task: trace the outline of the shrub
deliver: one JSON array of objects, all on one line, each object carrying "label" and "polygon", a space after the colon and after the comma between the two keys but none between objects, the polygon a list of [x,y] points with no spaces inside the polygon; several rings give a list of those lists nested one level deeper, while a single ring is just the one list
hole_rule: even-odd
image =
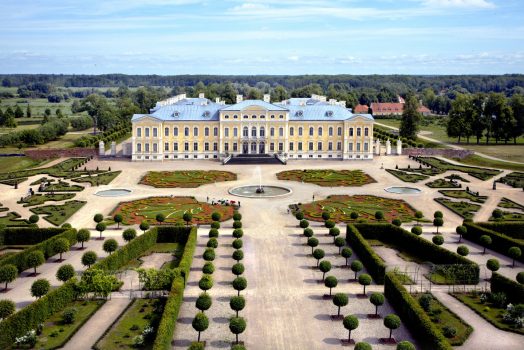
[{"label": "shrub", "polygon": [[500,219],[502,218],[504,214],[502,210],[498,209],[494,209],[492,213],[492,217],[496,219]]},{"label": "shrub", "polygon": [[206,248],[206,249],[203,254],[203,257],[205,261],[213,261],[215,258],[215,252],[213,248]]},{"label": "shrub", "polygon": [[425,312],[429,312],[431,308],[431,303],[433,299],[432,295],[430,294],[425,293],[418,299],[419,305],[423,308]]},{"label": "shrub", "polygon": [[209,234],[209,238],[217,238],[219,236],[219,232],[218,229],[212,228],[211,230],[210,228]]},{"label": "shrub", "polygon": [[363,268],[363,264],[358,260],[354,260],[351,264],[350,268],[355,274],[355,279],[357,279],[357,275],[359,271],[361,271]]},{"label": "shrub", "polygon": [[350,213],[350,217],[353,221],[354,220],[358,219],[359,216],[358,213],[353,211],[353,212]]},{"label": "shrub", "polygon": [[205,292],[213,287],[213,280],[211,275],[203,275],[199,281],[198,286],[199,284],[199,288]]},{"label": "shrub", "polygon": [[378,293],[373,293],[370,297],[370,301],[375,307],[375,315],[378,315],[378,307],[384,304],[385,300],[384,294],[376,292]]},{"label": "shrub", "polygon": [[18,273],[16,266],[11,264],[7,264],[7,265],[0,266],[0,283],[5,283],[5,288],[7,291],[8,285],[8,283],[10,283],[14,281],[17,277]]},{"label": "shrub", "polygon": [[103,215],[99,213],[98,213],[94,215],[93,219],[97,224],[103,221],[104,219]]},{"label": "shrub", "polygon": [[235,249],[241,249],[243,246],[243,241],[240,239],[235,239],[232,243],[232,247]]},{"label": "shrub", "polygon": [[391,339],[393,330],[399,328],[401,324],[401,320],[400,319],[397,315],[393,314],[388,314],[384,319],[384,324],[386,327],[386,328],[390,329],[389,339]]},{"label": "shrub", "polygon": [[487,246],[491,245],[492,241],[491,237],[488,235],[482,235],[479,239],[481,244],[483,247],[483,254],[485,254]]},{"label": "shrub", "polygon": [[461,226],[463,225],[456,227],[456,232],[459,236],[459,242],[461,242],[462,236],[466,234],[467,233],[467,229],[466,226]]},{"label": "shrub", "polygon": [[397,344],[396,350],[416,350],[416,347],[411,342],[407,341],[402,341]]},{"label": "shrub", "polygon": [[217,248],[218,246],[218,240],[215,238],[210,238],[207,243],[206,246],[209,248]]},{"label": "shrub", "polygon": [[365,342],[359,342],[355,344],[354,350],[372,350],[372,346],[369,343]]},{"label": "shrub", "polygon": [[212,298],[207,293],[204,293],[200,294],[195,303],[196,308],[203,312],[207,310],[211,307],[212,303]]},{"label": "shrub", "polygon": [[444,243],[444,239],[442,235],[436,235],[432,237],[432,241],[434,244],[439,246],[443,244]]},{"label": "shrub", "polygon": [[70,324],[74,323],[76,319],[77,309],[73,308],[68,308],[62,312],[62,322],[65,324]]},{"label": "shrub", "polygon": [[469,254],[469,250],[467,246],[463,245],[461,245],[457,247],[457,253],[462,256],[467,256]]},{"label": "shrub", "polygon": [[[347,231],[346,238],[348,243],[359,257],[364,262],[369,273],[377,283],[383,283],[386,266],[384,262],[375,252],[357,228],[357,227],[351,224],[347,226]],[[352,262],[351,266],[356,267],[359,263],[361,267],[359,270],[352,269],[355,273],[355,280],[358,272],[363,268],[361,261],[357,263]],[[362,225],[369,225],[367,224],[359,224]],[[358,264],[355,266],[352,264]]]},{"label": "shrub", "polygon": [[146,221],[142,221],[139,226],[139,227],[143,232],[147,231],[150,227],[149,223]]},{"label": "shrub", "polygon": [[198,312],[200,313],[197,313],[192,322],[192,326],[198,333],[198,340],[196,341],[200,342],[200,338],[201,332],[206,330],[207,329],[209,325],[209,321],[207,317],[204,313]]},{"label": "shrub", "polygon": [[238,317],[238,313],[244,309],[246,304],[246,300],[241,296],[234,296],[230,298],[230,308],[234,311],[236,312],[236,317]]},{"label": "shrub", "polygon": [[399,219],[393,219],[392,222],[392,224],[398,227],[400,227],[402,225],[402,221]]},{"label": "shrub", "polygon": [[122,233],[123,238],[126,242],[130,242],[131,240],[135,239],[137,235],[136,230],[132,229],[133,228],[129,228],[125,230],[124,229],[123,235]]},{"label": "shrub", "polygon": [[36,224],[39,220],[39,216],[35,214],[34,214],[29,217],[29,222],[32,224]]},{"label": "shrub", "polygon": [[415,226],[411,228],[411,233],[416,234],[414,235],[420,236],[422,233],[422,227],[420,226]]},{"label": "shrub", "polygon": [[491,290],[493,294],[498,293],[503,293],[511,303],[518,304],[524,303],[524,285],[520,283],[494,272],[492,275],[490,282],[491,286]]},{"label": "shrub", "polygon": [[[216,222],[220,221],[221,219],[221,214],[218,212],[213,212],[211,215],[211,219]],[[237,219],[234,218],[234,220],[241,220],[241,217]],[[236,213],[233,215],[241,215],[237,213]]]},{"label": "shrub", "polygon": [[66,264],[61,266],[60,267],[57,271],[56,276],[57,279],[63,282],[65,282],[74,277],[76,273],[74,267],[70,264]]},{"label": "shrub", "polygon": [[435,211],[434,214],[434,218],[443,218],[443,213],[440,211]]},{"label": "shrub", "polygon": [[317,261],[316,267],[317,266],[318,268],[320,260],[320,259],[324,258],[325,254],[324,250],[320,249],[315,249],[312,254],[313,256]]},{"label": "shrub", "polygon": [[213,273],[215,270],[215,268],[212,262],[206,262],[203,267],[202,270],[203,273],[206,274],[213,274]]},{"label": "shrub", "polygon": [[358,277],[358,281],[363,287],[363,293],[365,296],[366,292],[366,286],[370,285],[372,281],[372,279],[370,275],[368,274],[362,274]]},{"label": "shrub", "polygon": [[4,319],[6,318],[15,312],[16,308],[16,306],[14,302],[10,300],[5,299],[1,299],[3,300],[0,300],[0,319]]},{"label": "shrub", "polygon": [[338,281],[336,277],[334,276],[327,276],[324,281],[324,285],[328,288],[329,288],[329,294],[331,297],[332,289],[333,288],[334,288],[338,285]]},{"label": "shrub", "polygon": [[234,229],[238,229],[242,228],[242,222],[240,221],[234,221],[233,223],[233,227]]},{"label": "shrub", "polygon": [[347,315],[343,320],[343,325],[345,329],[349,331],[348,338],[348,344],[351,340],[351,331],[357,329],[359,325],[359,321],[357,317],[352,315]]},{"label": "shrub", "polygon": [[38,266],[44,264],[45,260],[45,258],[43,252],[39,250],[38,250],[31,252],[27,257],[27,263],[28,267],[33,268],[34,268],[34,272],[36,275],[36,270]]},{"label": "shrub", "polygon": [[244,273],[245,269],[244,265],[241,263],[237,263],[232,266],[232,273],[237,276],[238,276]]},{"label": "shrub", "polygon": [[84,246],[84,243],[89,241],[90,237],[90,231],[86,229],[80,229],[79,231],[78,229],[77,235],[76,237],[77,241],[81,243],[81,247],[83,250]]},{"label": "shrub", "polygon": [[93,251],[89,251],[84,253],[81,259],[82,264],[85,266],[86,266],[90,267],[96,263],[97,259],[98,258],[96,253]]},{"label": "shrub", "polygon": [[512,267],[516,266],[515,265],[515,260],[521,257],[522,253],[521,249],[518,247],[515,246],[508,249],[508,256],[512,258]]},{"label": "shrub", "polygon": [[220,222],[216,221],[213,221],[211,224],[211,228],[214,229],[219,229],[220,227]]},{"label": "shrub", "polygon": [[325,223],[325,227],[329,229],[335,228],[336,223],[335,222],[331,220],[327,220]]},{"label": "shrub", "polygon": [[376,211],[375,214],[375,219],[379,221],[384,219],[384,213],[381,211]]},{"label": "shrub", "polygon": [[322,280],[323,282],[325,278],[325,274],[331,270],[332,266],[330,262],[326,260],[322,260],[319,265],[319,269],[323,274]]},{"label": "shrub", "polygon": [[303,219],[304,220],[300,220],[299,224],[300,228],[306,229],[305,228],[309,227],[309,222],[307,220]]},{"label": "shrub", "polygon": [[340,313],[341,307],[346,306],[348,303],[349,302],[348,295],[344,293],[338,293],[334,295],[333,299],[333,303],[336,307],[337,305],[338,311],[337,316],[340,316]]},{"label": "shrub", "polygon": [[336,237],[340,235],[340,229],[336,227],[333,227],[329,229],[329,235],[333,237],[334,239],[334,241]]},{"label": "shrub", "polygon": [[499,270],[500,266],[500,264],[498,260],[496,259],[488,259],[487,263],[486,264],[487,267],[490,271],[495,272]]},{"label": "shrub", "polygon": [[300,221],[304,219],[304,215],[303,212],[299,212],[301,211],[297,212],[295,215],[295,218]]},{"label": "shrub", "polygon": [[353,254],[352,250],[348,247],[344,247],[343,249],[342,247],[341,253],[340,253],[343,258],[345,258],[345,266],[349,265],[348,264],[348,260],[352,255]]},{"label": "shrub", "polygon": [[518,273],[516,277],[517,282],[521,283],[519,284],[524,284],[524,271],[522,271]]},{"label": "shrub", "polygon": [[234,238],[241,238],[243,235],[243,230],[239,228],[232,231],[234,232],[232,234]]},{"label": "shrub", "polygon": [[325,211],[324,210],[321,214],[322,219],[325,221],[329,220],[331,217],[330,213]]},{"label": "shrub", "polygon": [[232,317],[230,320],[229,324],[229,328],[232,333],[235,334],[236,338],[236,343],[238,343],[238,335],[244,332],[247,326],[246,322],[243,318],[239,317]]},{"label": "shrub", "polygon": [[237,295],[240,296],[240,291],[245,290],[243,289],[247,288],[247,280],[243,277],[237,277],[233,280],[232,284],[234,289],[238,291]]},{"label": "shrub", "polygon": [[243,251],[239,249],[240,250],[235,250],[232,255],[232,258],[238,262],[242,260],[243,260],[244,256]]},{"label": "shrub", "polygon": [[457,331],[455,327],[449,326],[447,325],[443,327],[442,330],[443,335],[447,338],[452,338],[456,336]]},{"label": "shrub", "polygon": [[105,241],[103,245],[103,250],[111,255],[114,251],[116,251],[118,247],[118,242],[114,239],[109,239]]},{"label": "shrub", "polygon": [[341,254],[341,250],[346,244],[346,240],[342,237],[338,237],[336,238],[335,239],[335,243],[334,241],[335,246],[339,248],[339,252],[337,253]]},{"label": "shrub", "polygon": [[49,292],[50,288],[50,284],[48,280],[46,279],[39,279],[35,281],[34,281],[32,285],[31,286],[31,294],[33,297],[40,298]]},{"label": "shrub", "polygon": [[311,247],[312,254],[315,247],[317,247],[319,243],[318,239],[314,237],[309,237],[311,238],[308,238],[307,244],[310,248]]}]

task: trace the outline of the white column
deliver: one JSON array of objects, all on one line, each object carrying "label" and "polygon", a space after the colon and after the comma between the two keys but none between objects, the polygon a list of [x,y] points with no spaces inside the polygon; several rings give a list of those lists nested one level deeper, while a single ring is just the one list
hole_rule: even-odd
[{"label": "white column", "polygon": [[112,157],[116,156],[116,143],[117,142],[113,141],[111,143],[111,156],[114,156]]},{"label": "white column", "polygon": [[397,145],[397,155],[402,155],[402,142],[399,138],[397,141],[396,147]]},{"label": "white column", "polygon": [[389,139],[386,142],[386,155],[391,155],[391,143]]},{"label": "white column", "polygon": [[99,144],[99,156],[105,156],[105,145],[103,141],[100,141]]},{"label": "white column", "polygon": [[381,146],[380,139],[377,139],[375,145],[375,153],[376,155],[380,155],[380,150]]}]

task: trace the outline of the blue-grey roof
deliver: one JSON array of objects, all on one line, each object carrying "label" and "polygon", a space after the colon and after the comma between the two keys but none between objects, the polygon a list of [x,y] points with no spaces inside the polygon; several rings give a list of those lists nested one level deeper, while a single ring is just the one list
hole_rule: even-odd
[{"label": "blue-grey roof", "polygon": [[217,104],[207,99],[195,98],[189,98],[170,105],[162,106],[152,110],[151,114],[134,114],[131,121],[135,121],[148,116],[164,121],[219,121],[219,111],[238,111],[253,105],[259,106],[269,110],[289,111],[289,120],[294,121],[304,120],[309,121],[320,121],[333,120],[340,121],[352,119],[359,116],[370,120],[374,120],[370,114],[354,114],[348,109],[338,105],[333,105],[313,99],[302,99],[296,98],[288,100],[288,104],[272,104],[259,100],[246,100],[238,104],[227,106],[221,104]]},{"label": "blue-grey roof", "polygon": [[311,98],[291,98],[287,100],[286,101],[286,105],[318,105],[316,104],[323,105],[330,105],[326,102]]},{"label": "blue-grey roof", "polygon": [[269,103],[261,100],[245,100],[241,102],[221,109],[227,111],[237,111],[242,110],[248,107],[253,105],[261,107],[268,110],[271,110],[286,111],[287,109],[281,106],[274,104]]}]

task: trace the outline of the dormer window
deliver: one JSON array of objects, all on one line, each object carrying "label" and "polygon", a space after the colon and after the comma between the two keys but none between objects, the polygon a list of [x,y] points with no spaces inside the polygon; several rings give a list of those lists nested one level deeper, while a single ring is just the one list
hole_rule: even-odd
[{"label": "dormer window", "polygon": [[211,114],[210,111],[206,111],[203,113],[203,117],[207,118],[210,117]]},{"label": "dormer window", "polygon": [[234,115],[233,118],[234,119],[238,119],[238,115]]},{"label": "dormer window", "polygon": [[181,114],[177,111],[174,111],[173,113],[173,117],[178,118],[180,115]]},{"label": "dormer window", "polygon": [[271,115],[270,117],[271,119],[275,119],[275,115]]},{"label": "dormer window", "polygon": [[326,117],[332,117],[333,115],[333,111],[329,110],[330,111],[326,111]]},{"label": "dormer window", "polygon": [[225,119],[229,119],[229,115],[225,115],[224,117]]},{"label": "dormer window", "polygon": [[256,115],[252,115],[252,119],[256,119],[257,118]]},{"label": "dormer window", "polygon": [[280,119],[284,119],[284,116],[282,115],[279,116]]},{"label": "dormer window", "polygon": [[244,115],[243,118],[244,119],[248,119],[248,115]]},{"label": "dormer window", "polygon": [[302,110],[298,110],[296,113],[296,116],[299,117],[303,117],[303,111]]}]

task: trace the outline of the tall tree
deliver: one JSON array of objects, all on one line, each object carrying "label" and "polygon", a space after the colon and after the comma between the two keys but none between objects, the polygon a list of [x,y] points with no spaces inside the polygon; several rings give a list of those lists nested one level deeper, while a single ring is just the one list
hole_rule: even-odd
[{"label": "tall tree", "polygon": [[515,120],[515,125],[512,130],[511,137],[513,137],[514,142],[516,145],[516,139],[524,133],[524,96],[520,94],[516,94],[511,97],[510,104],[513,112],[513,116]]},{"label": "tall tree", "polygon": [[419,128],[419,124],[421,119],[421,115],[418,111],[419,103],[416,96],[410,93],[406,98],[402,115],[402,118],[400,126],[399,131],[400,136],[413,139],[416,137]]}]

